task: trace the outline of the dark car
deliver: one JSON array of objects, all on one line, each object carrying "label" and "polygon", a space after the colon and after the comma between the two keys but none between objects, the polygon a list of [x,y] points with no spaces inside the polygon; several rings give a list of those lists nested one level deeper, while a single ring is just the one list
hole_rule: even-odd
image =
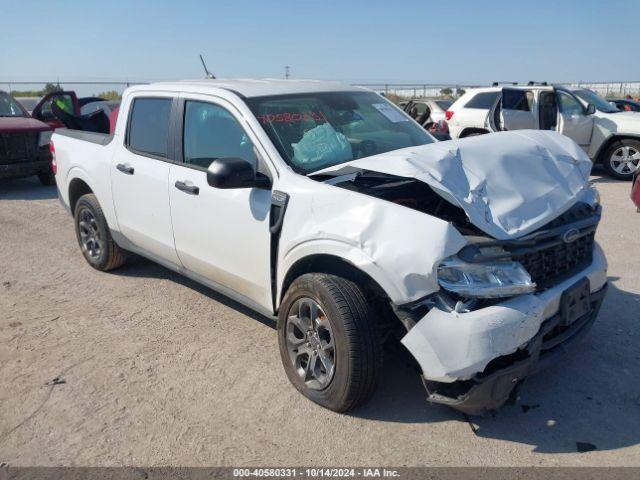
[{"label": "dark car", "polygon": [[637,169],[633,179],[631,194],[630,196],[640,213],[640,169]]},{"label": "dark car", "polygon": [[629,111],[640,112],[640,102],[635,101],[630,99],[609,99],[609,103],[613,104],[621,111]]},{"label": "dark car", "polygon": [[49,125],[31,117],[27,111],[12,97],[5,92],[0,91],[0,179],[15,178],[37,175],[44,185],[55,185],[55,179],[52,169],[49,147],[51,133],[51,129]]}]

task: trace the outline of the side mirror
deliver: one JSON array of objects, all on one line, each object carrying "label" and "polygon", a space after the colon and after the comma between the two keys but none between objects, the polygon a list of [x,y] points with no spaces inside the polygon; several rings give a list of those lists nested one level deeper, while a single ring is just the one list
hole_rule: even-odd
[{"label": "side mirror", "polygon": [[256,172],[252,164],[245,159],[232,157],[214,159],[208,168],[207,173],[207,181],[209,185],[215,188],[225,189],[248,188],[262,188],[267,189],[271,187],[271,181],[266,175]]},{"label": "side mirror", "polygon": [[595,105],[590,103],[590,104],[587,105],[586,110],[586,115],[593,115],[596,111]]}]

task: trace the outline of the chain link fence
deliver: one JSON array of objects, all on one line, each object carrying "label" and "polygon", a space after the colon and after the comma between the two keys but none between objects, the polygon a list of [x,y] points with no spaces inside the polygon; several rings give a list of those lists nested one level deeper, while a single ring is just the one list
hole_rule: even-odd
[{"label": "chain link fence", "polygon": [[[425,83],[421,84],[384,83],[376,84],[365,84],[357,84],[388,96],[395,96],[404,98],[435,97],[448,97],[455,98],[463,94],[467,89],[481,87],[490,85],[472,84],[429,84]],[[629,95],[636,98],[640,95],[640,81],[602,82],[584,82],[583,81],[570,83],[555,83],[554,85],[562,86],[570,88],[584,88],[592,90],[604,97],[625,97]],[[516,83],[514,82],[499,82],[503,84]],[[526,82],[519,84],[526,85]]]},{"label": "chain link fence", "polygon": [[[395,96],[403,98],[432,97],[446,97],[455,98],[461,95],[468,89],[488,85],[457,83],[362,83],[356,85],[368,88],[388,96]],[[0,81],[0,89],[10,92],[41,91],[45,85],[51,85],[69,90],[79,90],[82,95],[90,95],[114,91],[120,94],[130,85],[144,84],[150,82],[110,81],[69,81],[62,82]],[[640,96],[640,81],[600,82],[586,82],[581,81],[570,83],[557,83],[557,85],[573,88],[586,88],[594,91],[604,97],[625,97],[629,95],[635,98]]]}]

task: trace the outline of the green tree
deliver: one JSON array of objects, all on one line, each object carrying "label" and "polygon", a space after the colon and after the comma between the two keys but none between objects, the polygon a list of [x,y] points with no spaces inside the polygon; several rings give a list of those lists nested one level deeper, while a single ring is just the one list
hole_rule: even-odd
[{"label": "green tree", "polygon": [[121,94],[114,90],[110,90],[112,91],[106,91],[96,94],[95,96],[102,98],[106,100],[112,100],[117,101],[121,100]]},{"label": "green tree", "polygon": [[459,97],[465,94],[466,92],[466,90],[462,88],[457,88],[456,91],[456,96]]},{"label": "green tree", "polygon": [[44,88],[41,92],[42,95],[46,95],[50,93],[61,91],[62,91],[62,89],[59,85],[55,85],[51,83],[46,83]]},{"label": "green tree", "polygon": [[443,96],[450,96],[453,94],[453,90],[451,88],[447,87],[444,88],[440,90],[440,94]]}]

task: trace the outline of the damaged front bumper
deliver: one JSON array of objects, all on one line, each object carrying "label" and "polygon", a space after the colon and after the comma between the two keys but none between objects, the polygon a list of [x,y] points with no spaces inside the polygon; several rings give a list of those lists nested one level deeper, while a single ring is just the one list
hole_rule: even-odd
[{"label": "damaged front bumper", "polygon": [[[401,341],[417,360],[423,372],[423,379],[430,401],[448,405],[468,414],[481,415],[504,404],[515,387],[523,378],[545,365],[553,362],[556,356],[583,337],[591,327],[597,315],[606,291],[606,262],[600,248],[596,247],[591,265],[576,275],[540,294],[515,297],[499,304],[466,313],[447,312],[433,307],[405,336]],[[567,323],[565,292],[575,291],[576,287],[587,290],[587,304]]]}]

